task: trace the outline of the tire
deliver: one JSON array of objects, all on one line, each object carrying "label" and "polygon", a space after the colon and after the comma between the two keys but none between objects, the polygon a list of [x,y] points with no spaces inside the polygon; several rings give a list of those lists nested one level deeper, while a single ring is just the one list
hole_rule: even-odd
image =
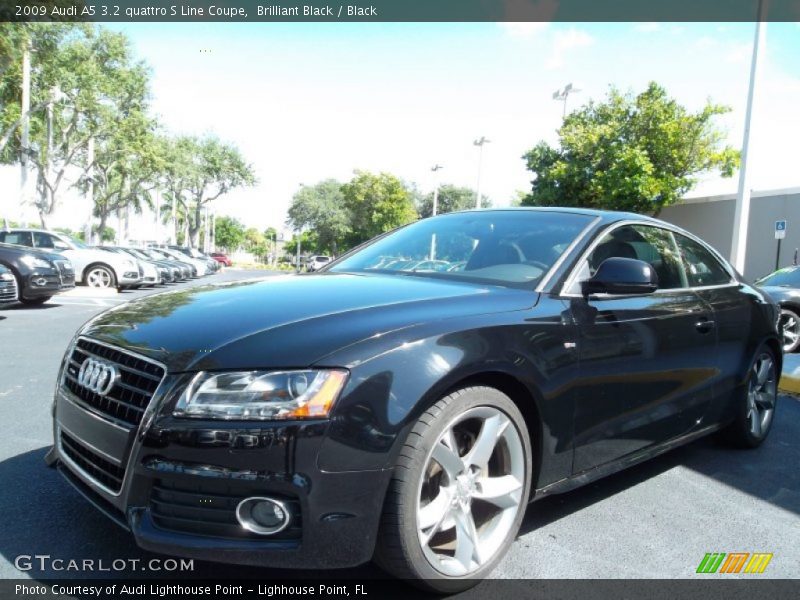
[{"label": "tire", "polygon": [[108,266],[100,264],[89,265],[84,273],[83,283],[90,287],[108,289],[117,287],[116,277],[114,271]]},{"label": "tire", "polygon": [[783,349],[784,353],[791,353],[796,351],[800,345],[800,315],[794,310],[786,308],[782,308],[780,317],[783,333]]},{"label": "tire", "polygon": [[724,436],[730,444],[740,448],[755,448],[761,445],[767,437],[771,428],[777,402],[779,373],[777,371],[777,363],[774,352],[768,346],[762,346],[757,352],[748,371],[747,379],[741,397],[736,400],[734,421],[724,431]]},{"label": "tire", "polygon": [[27,299],[20,297],[19,300],[21,303],[30,306],[39,306],[45,303],[53,297],[51,296],[42,296],[44,297],[39,297],[32,299]]},{"label": "tire", "polygon": [[[517,406],[503,393],[490,387],[469,387],[457,391],[439,400],[419,418],[400,452],[388,489],[380,524],[375,560],[381,568],[396,577],[409,580],[419,587],[433,592],[454,593],[472,587],[493,570],[515,539],[525,512],[531,484],[531,444],[526,424]],[[489,479],[493,480],[490,494],[487,487]],[[454,550],[445,549],[449,542]]]}]

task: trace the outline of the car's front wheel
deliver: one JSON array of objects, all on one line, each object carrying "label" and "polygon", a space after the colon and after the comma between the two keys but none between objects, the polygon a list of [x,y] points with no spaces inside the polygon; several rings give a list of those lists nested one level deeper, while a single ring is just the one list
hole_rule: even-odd
[{"label": "car's front wheel", "polygon": [[796,351],[800,345],[800,316],[794,311],[786,308],[782,309],[780,318],[783,332],[783,352],[788,353]]},{"label": "car's front wheel", "polygon": [[84,279],[85,282],[88,286],[98,288],[116,288],[116,277],[113,271],[109,267],[102,265],[91,265],[86,271]]},{"label": "car's front wheel", "polygon": [[451,593],[471,587],[495,567],[514,540],[523,517],[531,486],[531,444],[526,424],[517,406],[503,393],[490,387],[469,387],[455,392],[441,399],[422,415],[412,430],[401,452],[387,493],[376,552],[376,562],[387,571],[400,578],[416,580],[420,586],[434,591]]}]

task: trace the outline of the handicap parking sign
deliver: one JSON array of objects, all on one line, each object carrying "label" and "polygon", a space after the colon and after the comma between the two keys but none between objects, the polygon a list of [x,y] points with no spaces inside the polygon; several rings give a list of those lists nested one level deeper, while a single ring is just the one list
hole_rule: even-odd
[{"label": "handicap parking sign", "polygon": [[775,239],[784,239],[786,234],[787,222],[786,220],[779,220],[775,222]]}]

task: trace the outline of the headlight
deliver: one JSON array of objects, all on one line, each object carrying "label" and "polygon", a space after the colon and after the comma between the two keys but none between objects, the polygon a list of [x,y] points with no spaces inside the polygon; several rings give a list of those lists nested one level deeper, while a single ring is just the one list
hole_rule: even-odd
[{"label": "headlight", "polygon": [[137,268],[135,262],[134,262],[130,260],[123,260],[122,262],[123,266],[127,268],[135,269]]},{"label": "headlight", "polygon": [[20,258],[21,262],[22,262],[30,268],[47,268],[51,269],[55,267],[47,260],[31,255],[25,255]]},{"label": "headlight", "polygon": [[347,372],[343,370],[299,370],[295,371],[270,372],[256,371],[217,373],[200,372],[181,396],[173,414],[178,417],[187,417],[238,420],[274,420],[316,418],[324,418],[328,416],[347,379]]}]

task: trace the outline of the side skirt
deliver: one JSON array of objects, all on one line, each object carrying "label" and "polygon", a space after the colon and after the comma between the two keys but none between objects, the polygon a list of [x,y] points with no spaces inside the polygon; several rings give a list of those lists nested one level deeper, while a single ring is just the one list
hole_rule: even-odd
[{"label": "side skirt", "polygon": [[567,492],[650,459],[678,447],[689,443],[723,428],[725,424],[717,423],[692,431],[662,443],[622,457],[618,459],[578,473],[535,490],[531,497],[532,502],[548,496]]}]

